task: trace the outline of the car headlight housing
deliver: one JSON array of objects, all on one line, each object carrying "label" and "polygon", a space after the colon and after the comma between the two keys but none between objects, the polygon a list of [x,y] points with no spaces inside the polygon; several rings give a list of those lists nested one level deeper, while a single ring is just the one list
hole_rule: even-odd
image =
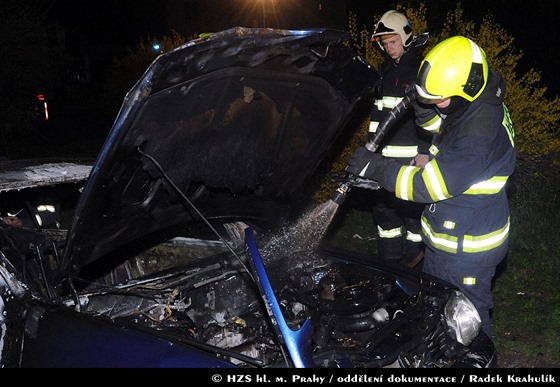
[{"label": "car headlight housing", "polygon": [[480,316],[472,302],[460,291],[454,291],[447,303],[445,307],[445,317],[447,325],[457,341],[466,346],[468,346],[474,340],[481,330],[481,321]]}]

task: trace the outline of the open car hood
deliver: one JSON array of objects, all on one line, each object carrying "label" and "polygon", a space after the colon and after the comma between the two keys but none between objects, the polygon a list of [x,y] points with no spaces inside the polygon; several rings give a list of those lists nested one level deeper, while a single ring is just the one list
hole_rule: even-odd
[{"label": "open car hood", "polygon": [[[72,277],[85,265],[141,238],[198,218],[202,215],[206,218],[236,216],[273,220],[286,211],[286,205],[312,181],[311,177],[342,133],[354,128],[369,111],[361,108],[371,93],[378,74],[344,43],[351,37],[346,32],[321,29],[299,31],[235,28],[192,41],[157,58],[127,95],[110,133],[94,165],[77,207],[64,252],[63,267]],[[196,203],[196,210],[188,206],[190,202]]]}]

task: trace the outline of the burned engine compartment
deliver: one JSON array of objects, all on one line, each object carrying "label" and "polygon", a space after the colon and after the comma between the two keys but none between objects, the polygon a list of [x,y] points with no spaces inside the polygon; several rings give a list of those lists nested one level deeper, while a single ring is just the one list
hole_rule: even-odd
[{"label": "burned engine compartment", "polygon": [[[204,241],[185,238],[176,238],[166,243],[155,247],[125,262],[108,274],[79,291],[80,308],[83,312],[130,324],[137,324],[181,341],[213,347],[218,356],[240,367],[293,367],[280,346],[276,326],[254,281],[254,275],[249,268],[249,257],[241,242],[230,251],[222,241]],[[290,328],[296,331],[309,319],[313,328],[313,364],[319,367],[449,367],[468,350],[447,334],[442,311],[448,300],[448,293],[368,267],[325,257],[310,250],[267,259],[266,270],[271,279],[284,317]],[[65,300],[68,306],[74,307],[75,298]]]},{"label": "burned engine compartment", "polygon": [[[293,353],[286,354],[285,337],[297,332],[309,336],[309,340],[295,350],[310,353],[305,367],[346,368],[378,367],[437,368],[485,366],[489,360],[483,338],[479,337],[467,347],[456,340],[448,325],[446,315],[458,292],[444,284],[405,271],[391,270],[370,262],[360,262],[348,252],[303,249],[286,251],[279,255],[266,255],[268,239],[258,240],[266,272],[274,290],[275,298],[289,331],[278,331],[278,315],[271,313],[270,303],[258,285],[264,274],[256,271],[248,245],[238,225],[227,228],[230,238],[222,240],[178,236],[148,248],[138,247],[141,252],[128,251],[128,258],[115,266],[113,256],[102,276],[88,277],[88,269],[72,280],[72,287],[58,277],[56,266],[65,243],[63,230],[19,233],[3,232],[4,252],[22,257],[22,261],[2,262],[10,271],[23,273],[33,295],[27,293],[16,275],[8,285],[12,296],[4,299],[8,309],[15,297],[31,297],[47,307],[34,308],[36,312],[11,312],[3,319],[7,327],[24,323],[32,338],[45,310],[60,307],[127,329],[139,330],[168,341],[200,349],[237,367],[293,367]],[[9,340],[19,345],[18,335]],[[21,289],[21,295],[15,295],[16,289]],[[304,333],[306,326],[312,328]]]}]

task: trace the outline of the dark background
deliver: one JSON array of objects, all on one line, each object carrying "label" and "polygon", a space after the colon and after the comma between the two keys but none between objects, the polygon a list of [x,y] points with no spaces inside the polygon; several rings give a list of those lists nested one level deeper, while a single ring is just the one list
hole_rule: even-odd
[{"label": "dark background", "polygon": [[[140,62],[140,74],[126,67],[127,78],[110,79],[108,73],[116,58],[123,58],[143,40],[153,41],[169,35],[174,30],[189,40],[202,33],[218,31],[238,26],[292,29],[319,28],[347,29],[349,11],[357,16],[360,30],[365,27],[371,32],[378,17],[399,3],[387,0],[98,0],[1,0],[0,5],[0,53],[3,59],[0,75],[0,156],[15,158],[68,155],[96,155],[109,131],[125,96],[147,65]],[[552,2],[529,2],[517,0],[466,0],[460,4],[467,18],[479,23],[488,14],[512,37],[517,48],[524,54],[516,69],[519,75],[532,67],[542,73],[542,86],[548,87],[547,97],[553,98],[559,94],[558,57],[555,52],[559,42],[556,21],[560,5]],[[448,11],[455,9],[458,1],[422,0],[428,10],[428,25],[441,25]],[[41,107],[33,97],[39,93],[45,93],[49,104],[49,121],[36,124],[41,114]],[[28,117],[31,107],[33,116]]]},{"label": "dark background", "polygon": [[[292,29],[317,27],[346,28],[348,11],[357,14],[360,28],[364,24],[371,32],[375,22],[374,17],[394,7],[395,1],[383,0],[159,0],[121,0],[117,1],[101,0],[95,1],[57,0],[49,16],[53,19],[58,19],[65,31],[68,50],[88,51],[92,74],[107,65],[113,57],[125,55],[127,48],[132,48],[144,37],[156,37],[168,34],[173,29],[185,36],[220,30],[236,26],[281,28]],[[560,39],[556,28],[560,7],[560,2],[532,2],[524,0],[472,0],[458,1],[424,0],[429,12],[428,19],[440,20],[459,3],[468,17],[479,23],[485,15],[489,14],[515,38],[516,46],[525,53],[518,71],[532,67],[541,71],[543,82],[548,88],[550,96],[558,94],[558,72],[559,62],[556,50]]]}]

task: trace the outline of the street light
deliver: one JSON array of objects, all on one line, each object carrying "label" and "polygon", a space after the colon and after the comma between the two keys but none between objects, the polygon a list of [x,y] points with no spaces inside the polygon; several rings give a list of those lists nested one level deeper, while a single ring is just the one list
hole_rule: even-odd
[{"label": "street light", "polygon": [[266,28],[266,8],[265,4],[266,0],[261,0],[262,4],[263,23],[263,28]]},{"label": "street light", "polygon": [[[259,19],[258,15],[259,11],[258,12],[259,2],[260,2],[261,9],[262,15],[262,20],[260,24],[261,28],[267,28],[267,20],[268,16],[267,13],[270,13],[274,19],[275,13],[275,0],[251,0],[251,16],[253,20],[253,24],[256,26],[259,25],[258,20]],[[268,6],[268,11],[267,9]]]}]

